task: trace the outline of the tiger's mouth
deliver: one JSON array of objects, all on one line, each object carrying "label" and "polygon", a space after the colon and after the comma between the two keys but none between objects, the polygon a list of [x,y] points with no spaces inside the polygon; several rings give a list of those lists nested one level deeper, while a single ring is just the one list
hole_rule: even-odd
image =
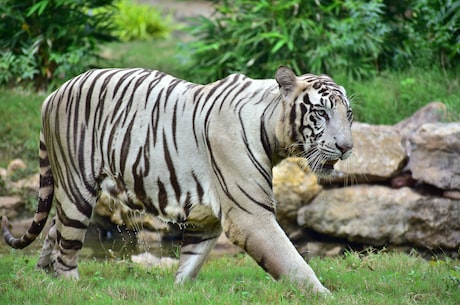
[{"label": "tiger's mouth", "polygon": [[330,171],[334,170],[334,166],[338,161],[338,159],[334,160],[326,160],[322,162],[321,163],[321,169],[323,170]]},{"label": "tiger's mouth", "polygon": [[338,161],[338,159],[334,159],[336,160],[324,160],[320,162],[313,167],[312,168],[315,173],[320,175],[322,176],[326,176],[331,175],[334,171],[334,166]]}]

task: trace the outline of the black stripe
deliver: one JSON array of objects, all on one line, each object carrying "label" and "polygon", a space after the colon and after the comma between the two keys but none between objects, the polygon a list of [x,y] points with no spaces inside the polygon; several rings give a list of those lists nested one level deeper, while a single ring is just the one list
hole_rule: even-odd
[{"label": "black stripe", "polygon": [[152,93],[154,88],[160,83],[165,74],[159,73],[158,73],[154,76],[157,76],[152,80],[151,80],[148,86],[147,91],[146,98],[144,104],[144,108],[147,108],[147,106],[150,102],[150,97]]},{"label": "black stripe", "polygon": [[158,135],[159,130],[160,128],[158,127],[159,123],[160,115],[160,111],[161,97],[164,90],[164,88],[162,88],[158,94],[153,108],[152,111],[151,120],[151,124],[153,131],[153,146],[156,146]]},{"label": "black stripe", "polygon": [[177,140],[176,132],[177,126],[177,117],[176,119],[177,113],[177,102],[174,106],[172,121],[172,137],[174,146],[176,151],[178,151]]},{"label": "black stripe", "polygon": [[272,183],[272,177],[271,172],[267,172],[267,167],[260,163],[258,159],[254,154],[249,144],[249,143],[245,130],[246,130],[244,124],[243,120],[241,116],[241,109],[240,111],[239,118],[242,129],[243,142],[244,142],[246,149],[246,153],[247,153],[250,160],[261,175],[262,175],[269,186],[271,189]]},{"label": "black stripe", "polygon": [[59,219],[62,223],[64,226],[79,229],[86,229],[89,227],[88,226],[78,220],[72,219],[67,216],[61,206],[61,203],[56,200],[56,208]]},{"label": "black stripe", "polygon": [[[97,72],[100,72],[93,78],[87,91],[85,109],[85,123],[88,124],[89,119],[91,112],[91,108],[93,100],[93,92],[96,86],[97,81],[105,74],[109,72],[108,70],[102,70]],[[81,89],[84,86],[80,86],[80,91]]]},{"label": "black stripe", "polygon": [[81,249],[83,245],[82,241],[78,240],[68,240],[62,237],[62,234],[60,240],[60,245],[63,249],[68,250],[79,250]]},{"label": "black stripe", "polygon": [[44,198],[40,197],[38,199],[38,205],[36,211],[36,213],[49,213],[51,209],[53,196],[53,192],[51,192],[48,196]]},{"label": "black stripe", "polygon": [[159,191],[158,192],[158,202],[160,210],[163,215],[166,215],[165,210],[165,209],[168,204],[168,197],[164,185],[158,177],[157,183]]},{"label": "black stripe", "polygon": [[272,162],[273,160],[273,150],[271,146],[270,140],[267,132],[263,118],[262,117],[260,128],[260,140],[264,149],[265,153],[270,161]]},{"label": "black stripe", "polygon": [[158,216],[159,214],[158,210],[155,206],[150,198],[148,198],[143,202],[145,207],[145,208],[147,212],[153,214],[154,216]]},{"label": "black stripe", "polygon": [[138,111],[134,112],[133,116],[128,126],[123,138],[120,155],[120,164],[119,166],[121,175],[124,176],[125,168],[127,166],[126,161],[127,160],[130,149],[131,141],[131,134],[134,123],[136,119],[137,112]]},{"label": "black stripe", "polygon": [[39,180],[40,178],[39,184],[40,188],[48,187],[49,186],[53,186],[54,182],[51,173],[50,169],[49,168],[46,174],[47,175],[40,175]]},{"label": "black stripe", "polygon": [[209,139],[206,134],[206,144],[208,149],[208,153],[210,157],[211,165],[212,168],[214,173],[215,174],[220,186],[224,192],[227,197],[239,208],[249,214],[251,214],[249,211],[238,203],[233,196],[230,191],[229,191],[225,181],[224,176],[215,159],[212,150]]},{"label": "black stripe", "polygon": [[192,171],[192,175],[194,179],[196,184],[196,188],[198,197],[200,203],[202,203],[203,195],[204,195],[204,191],[198,179],[195,174],[196,173]]},{"label": "black stripe", "polygon": [[180,253],[181,257],[183,255],[202,255],[202,253],[201,252],[189,251],[181,251]]},{"label": "black stripe", "polygon": [[232,79],[232,82],[231,82],[224,87],[223,86],[222,91],[219,97],[225,92],[227,91],[227,92],[223,98],[221,104],[220,102],[219,112],[221,111],[225,103],[225,101],[227,101],[228,96],[232,93],[234,89],[238,87],[239,84],[237,82],[238,78],[236,77]]},{"label": "black stripe", "polygon": [[[235,95],[231,102],[230,103],[231,106],[236,99],[236,98],[240,96],[243,91],[252,84],[250,83],[252,82],[248,81],[241,86],[240,86],[238,91]],[[238,109],[241,102],[248,100],[247,99],[243,97],[238,100],[238,102],[234,105],[234,109]]]},{"label": "black stripe", "polygon": [[169,173],[170,177],[170,183],[174,190],[177,202],[178,201],[179,201],[181,193],[180,186],[177,178],[176,173],[174,166],[173,161],[170,154],[167,143],[165,131],[163,129],[163,142],[164,156]]},{"label": "black stripe", "polygon": [[83,183],[87,192],[93,196],[97,196],[97,192],[96,189],[93,184],[88,183],[87,179],[83,178],[83,176],[87,173],[86,166],[91,166],[92,168],[92,162],[89,164],[86,162],[87,158],[85,147],[85,140],[86,132],[83,126],[82,127],[80,133],[80,139],[78,149],[79,147],[78,154],[78,173],[80,173],[80,176]]},{"label": "black stripe", "polygon": [[197,117],[199,103],[201,99],[202,91],[204,90],[205,86],[201,86],[194,92],[193,97],[194,108],[192,118],[192,128],[196,144],[198,148],[198,145],[199,141],[196,128],[197,124],[195,123],[197,122],[196,115]]},{"label": "black stripe", "polygon": [[31,225],[27,231],[27,234],[24,236],[26,240],[35,240],[38,235],[40,234],[46,224],[47,218],[46,216],[45,218],[37,222],[34,220]]},{"label": "black stripe", "polygon": [[187,192],[185,201],[183,205],[184,206],[184,210],[187,217],[188,216],[192,207],[191,196],[190,197],[190,192]]},{"label": "black stripe", "polygon": [[145,140],[145,142],[143,148],[144,167],[144,177],[148,175],[149,174],[150,166],[150,128],[147,128],[147,134]]},{"label": "black stripe", "polygon": [[247,192],[239,185],[238,186],[239,190],[250,200],[254,203],[255,203],[261,207],[272,213],[275,213],[275,210],[273,206],[270,206],[263,202],[259,201],[258,201]]},{"label": "black stripe", "polygon": [[170,99],[172,91],[176,88],[176,86],[183,82],[182,80],[178,79],[174,79],[167,85],[166,96],[164,106],[164,111],[166,111],[167,103]]},{"label": "black stripe", "polygon": [[[123,71],[124,73],[120,78],[117,83],[114,87],[114,93],[113,91],[112,101],[116,101],[116,104],[114,105],[113,112],[110,122],[112,125],[114,121],[126,121],[126,114],[128,113],[131,105],[127,105],[121,106],[124,101],[125,101],[124,97],[128,89],[134,78],[131,78],[127,83],[126,80],[139,70],[135,69],[132,70],[127,70]],[[119,99],[115,100],[116,95],[120,89],[122,90]],[[125,120],[120,119],[123,114],[125,114]],[[120,88],[124,85],[123,89]]]},{"label": "black stripe", "polygon": [[136,159],[132,167],[132,172],[134,179],[134,191],[136,195],[136,196],[141,202],[145,201],[147,196],[145,191],[143,177],[144,177],[143,172],[139,167],[140,159],[141,161],[142,151],[142,147],[140,147]]},{"label": "black stripe", "polygon": [[213,240],[219,237],[219,235],[207,237],[205,238],[202,237],[202,232],[200,231],[195,232],[191,231],[186,231],[185,235],[184,233],[183,241],[184,245],[197,244],[199,244],[203,242]]},{"label": "black stripe", "polygon": [[[105,106],[104,106],[107,94],[108,88],[108,84],[111,82],[112,78],[120,71],[117,69],[111,69],[109,75],[106,75],[100,87],[99,95],[97,100],[96,107],[94,113],[95,119],[94,126],[100,130],[104,130],[105,129],[100,129],[100,125],[102,120],[103,113],[104,115]],[[106,118],[105,122],[108,119]]]},{"label": "black stripe", "polygon": [[77,268],[77,265],[73,266],[67,265],[67,264],[63,262],[62,258],[59,256],[58,255],[57,260],[61,265],[62,265],[68,269],[62,271],[69,271]]}]

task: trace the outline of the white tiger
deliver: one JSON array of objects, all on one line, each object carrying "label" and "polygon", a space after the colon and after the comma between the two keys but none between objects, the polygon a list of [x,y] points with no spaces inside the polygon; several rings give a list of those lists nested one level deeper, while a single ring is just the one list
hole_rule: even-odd
[{"label": "white tiger", "polygon": [[40,186],[38,207],[30,228],[21,238],[14,238],[10,233],[6,216],[2,222],[3,237],[13,248],[23,248],[35,240],[46,222],[54,198],[57,215],[44,243],[38,264],[42,268],[51,268],[59,276],[78,278],[77,263],[93,208],[102,191],[133,209],[142,209],[167,221],[189,224],[185,226],[178,270],[176,276],[177,284],[196,276],[222,230],[233,243],[242,247],[258,264],[275,278],[286,277],[294,281],[311,286],[315,292],[328,292],[289,240],[275,219],[275,201],[272,189],[272,167],[280,160],[289,155],[304,156],[314,171],[328,174],[336,162],[349,156],[353,146],[351,133],[352,111],[344,89],[327,76],[304,75],[297,77],[289,68],[282,66],[276,71],[276,80],[254,80],[238,73],[208,85],[194,84],[157,71],[141,69],[109,69],[91,70],[68,81],[46,99],[42,108],[42,126],[40,136]]}]

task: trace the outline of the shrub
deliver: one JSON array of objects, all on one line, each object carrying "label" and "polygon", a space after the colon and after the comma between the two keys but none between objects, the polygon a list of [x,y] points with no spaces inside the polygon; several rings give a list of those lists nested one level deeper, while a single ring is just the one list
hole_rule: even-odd
[{"label": "shrub", "polygon": [[22,0],[3,0],[0,4],[0,55],[0,83],[17,82],[32,79],[37,88],[45,88],[56,78],[64,79],[87,69],[92,59],[98,57],[98,47],[101,42],[114,40],[110,33],[112,25],[105,21],[111,16],[112,10],[108,9],[102,14],[92,14],[93,10],[102,7],[111,7],[113,0]]},{"label": "shrub", "polygon": [[129,0],[121,0],[116,3],[117,12],[113,16],[112,20],[115,26],[114,35],[118,37],[123,41],[144,40],[155,38],[163,38],[169,35],[170,32],[169,19],[162,16],[161,12],[150,5],[144,4],[136,4]]},{"label": "shrub", "polygon": [[411,67],[430,67],[434,63],[442,67],[449,68],[456,66],[460,63],[460,13],[460,1],[456,0],[437,1],[427,0],[413,0],[409,1],[389,0],[385,0],[386,12],[383,22],[390,27],[390,31],[386,38],[386,42],[384,45],[384,51],[379,58],[379,64],[383,67],[388,67],[399,70]]},{"label": "shrub", "polygon": [[458,11],[460,7],[460,1],[451,0],[445,1],[413,0],[406,1],[390,0],[296,0],[278,1],[264,0],[258,1],[246,0],[224,1],[217,2],[215,14],[211,18],[199,17],[190,31],[197,39],[185,46],[193,56],[192,68],[185,71],[202,77],[201,82],[211,81],[235,72],[241,72],[257,78],[273,77],[274,70],[281,64],[289,65],[298,73],[303,72],[324,73],[333,74],[338,71],[345,71],[349,77],[356,79],[369,77],[385,69],[401,69],[413,66],[433,65],[440,62],[445,65],[458,64],[460,57],[460,15]]},{"label": "shrub", "polygon": [[[359,77],[372,75],[385,37],[389,30],[382,21],[384,11],[382,1],[336,0],[326,1],[304,0],[300,1],[239,0],[235,1],[224,1],[216,6],[216,14],[211,18],[200,17],[192,33],[198,38],[188,46],[194,54],[194,74],[201,74],[205,76],[204,82],[215,79],[237,71],[249,74],[253,77],[273,77],[273,71],[281,64],[289,65],[297,72],[331,73],[337,70],[345,70],[351,75]],[[203,73],[196,73],[197,69]]]}]

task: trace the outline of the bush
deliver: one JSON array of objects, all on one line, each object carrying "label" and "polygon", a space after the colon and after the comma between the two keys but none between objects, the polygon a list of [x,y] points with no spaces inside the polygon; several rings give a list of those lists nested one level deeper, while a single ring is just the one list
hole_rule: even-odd
[{"label": "bush", "polygon": [[391,30],[387,36],[383,51],[379,59],[379,64],[383,67],[388,67],[394,69],[405,69],[411,67],[429,67],[435,64],[445,68],[457,67],[460,62],[460,13],[460,1],[456,0],[439,1],[425,0],[413,0],[409,1],[389,0],[385,0],[386,12],[383,22],[389,26]]},{"label": "bush", "polygon": [[105,21],[110,18],[113,10],[107,8],[103,14],[93,14],[93,10],[103,7],[110,8],[114,0],[38,0],[3,0],[0,4],[0,83],[15,83],[27,80],[32,80],[37,88],[44,89],[54,80],[67,78],[86,70],[89,66],[92,59],[97,57],[99,44],[103,42],[113,40],[111,35],[112,25]]},{"label": "bush", "polygon": [[385,69],[400,69],[417,65],[421,66],[440,62],[445,65],[457,65],[460,58],[460,14],[456,13],[460,7],[460,1],[446,1],[412,0],[407,1],[387,0],[328,0],[320,1],[314,0],[260,1],[244,0],[220,1],[216,6],[216,12],[211,18],[201,17],[195,20],[191,32],[197,39],[185,46],[193,56],[193,69],[187,69],[194,75],[202,75],[201,83],[211,81],[235,72],[241,72],[257,78],[273,77],[274,70],[281,64],[290,66],[298,73],[305,72],[334,74],[338,71],[345,71],[349,77],[356,79],[370,77]]},{"label": "bush", "polygon": [[168,36],[170,32],[169,19],[162,16],[161,12],[150,5],[144,4],[136,4],[129,0],[121,0],[116,3],[117,12],[114,15],[112,20],[115,26],[114,35],[118,37],[123,41],[144,40],[155,38],[163,38]]}]

